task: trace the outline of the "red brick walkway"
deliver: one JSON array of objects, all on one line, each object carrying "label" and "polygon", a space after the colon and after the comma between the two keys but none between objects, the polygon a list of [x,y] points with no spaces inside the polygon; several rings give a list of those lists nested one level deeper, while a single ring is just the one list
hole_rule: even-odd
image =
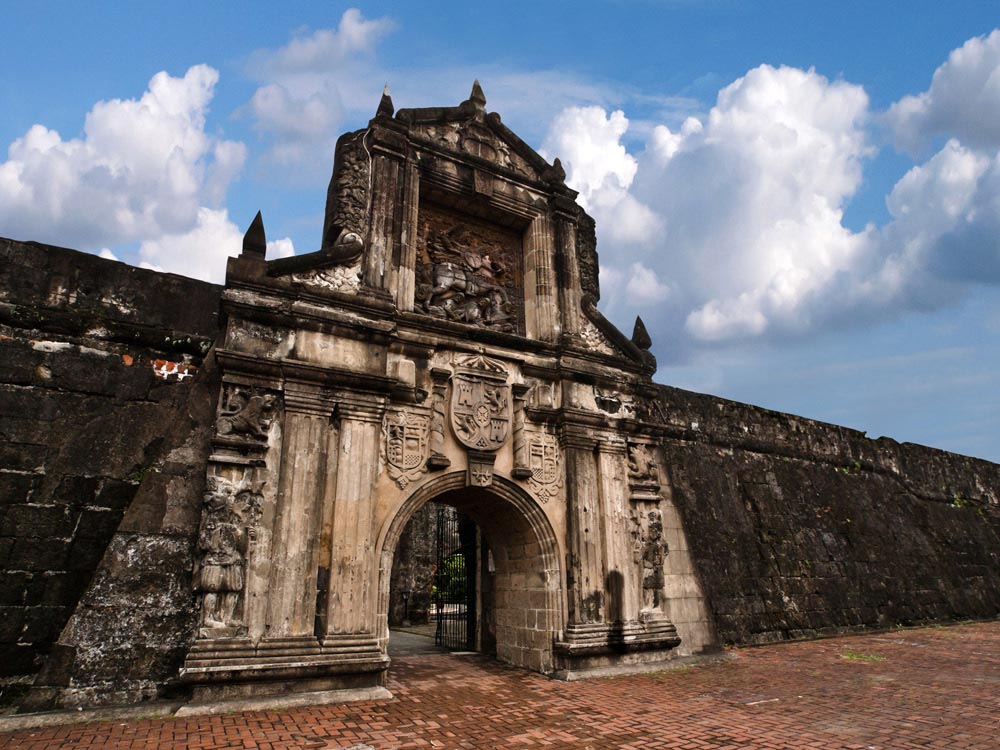
[{"label": "red brick walkway", "polygon": [[953,748],[996,750],[1000,747],[1000,621],[738,650],[733,661],[649,675],[564,683],[495,664],[479,657],[445,655],[396,659],[390,686],[396,697],[390,701],[181,719],[160,719],[31,730],[0,736],[0,748],[149,748],[205,750],[212,748],[348,748],[381,750],[411,748],[539,748],[585,750],[676,748],[858,749]]}]

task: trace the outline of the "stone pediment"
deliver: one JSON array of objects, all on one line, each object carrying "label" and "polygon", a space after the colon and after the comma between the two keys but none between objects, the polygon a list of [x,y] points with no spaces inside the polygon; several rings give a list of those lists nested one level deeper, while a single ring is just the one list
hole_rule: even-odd
[{"label": "stone pediment", "polygon": [[326,297],[334,304],[372,305],[426,331],[520,348],[539,345],[572,351],[574,359],[597,359],[607,366],[649,373],[655,366],[646,348],[638,346],[596,311],[599,294],[595,224],[579,205],[557,158],[551,164],[503,124],[498,114],[486,112],[484,91],[476,81],[468,99],[455,106],[395,110],[387,88],[367,128],[342,135],[337,143],[327,199],[322,244],[317,252],[269,261],[264,260],[263,228],[256,222],[248,233],[243,256],[257,264],[256,272],[287,293]]},{"label": "stone pediment", "polygon": [[485,109],[486,99],[477,80],[469,99],[457,106],[398,110],[395,116],[396,120],[408,126],[410,136],[437,150],[451,153],[463,159],[471,158],[485,162],[491,167],[513,172],[530,180],[561,184],[565,181],[565,172],[557,158],[552,165],[503,124],[498,113],[487,113]]}]

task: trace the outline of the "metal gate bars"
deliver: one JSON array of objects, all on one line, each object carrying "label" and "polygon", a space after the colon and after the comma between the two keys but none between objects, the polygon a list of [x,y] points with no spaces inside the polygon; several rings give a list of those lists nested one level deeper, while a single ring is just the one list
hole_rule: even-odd
[{"label": "metal gate bars", "polygon": [[434,597],[436,622],[435,643],[446,648],[461,650],[476,650],[476,565],[477,551],[475,522],[449,506],[439,505],[437,511],[436,536],[436,560]]}]

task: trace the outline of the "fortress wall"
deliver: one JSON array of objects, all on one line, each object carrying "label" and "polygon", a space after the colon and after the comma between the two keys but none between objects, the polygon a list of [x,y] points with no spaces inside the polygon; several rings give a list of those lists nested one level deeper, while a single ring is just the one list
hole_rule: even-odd
[{"label": "fortress wall", "polygon": [[[110,672],[131,660],[130,672],[164,673],[162,662],[181,661],[186,644],[176,644],[176,621],[192,632],[190,578],[193,533],[197,526],[204,462],[195,449],[176,451],[212,423],[214,391],[199,370],[217,332],[219,286],[138,268],[67,249],[0,239],[0,670],[1,678],[34,673],[49,653],[64,683],[72,671]],[[77,621],[55,645],[74,611],[88,608],[101,616]],[[75,642],[90,642],[90,668],[79,665]],[[7,685],[5,700],[19,691]]]},{"label": "fortress wall", "polygon": [[656,411],[669,426],[670,435],[663,444],[671,487],[721,643],[753,643],[920,622],[998,616],[1000,608],[1000,465],[912,444],[900,444],[885,438],[874,440],[857,431],[674,388],[660,387]]}]

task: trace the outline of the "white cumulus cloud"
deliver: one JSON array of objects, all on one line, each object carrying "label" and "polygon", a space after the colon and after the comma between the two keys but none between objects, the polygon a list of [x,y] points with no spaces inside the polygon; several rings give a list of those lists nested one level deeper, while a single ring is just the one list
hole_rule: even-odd
[{"label": "white cumulus cloud", "polygon": [[115,99],[96,103],[86,117],[82,137],[64,140],[59,133],[37,123],[8,147],[8,159],[0,165],[0,227],[10,236],[93,249],[188,233],[203,224],[205,211],[220,205],[231,182],[241,171],[247,153],[241,143],[216,139],[205,132],[205,120],[219,73],[205,65],[195,65],[179,78],[161,71],[151,78],[147,91],[138,99]]},{"label": "white cumulus cloud", "polygon": [[378,93],[373,83],[372,58],[378,41],[395,27],[389,18],[365,19],[359,10],[352,8],[344,12],[336,29],[322,29],[299,33],[286,45],[276,50],[258,50],[248,61],[248,71],[260,84],[243,111],[252,117],[255,128],[270,138],[266,160],[287,167],[299,165],[322,166],[321,172],[328,172],[328,159],[345,118],[358,101],[369,104],[374,115],[373,96]]},{"label": "white cumulus cloud", "polygon": [[972,38],[950,53],[948,60],[935,71],[930,87],[924,92],[903,98],[891,106],[885,117],[900,147],[914,154],[922,151],[936,135],[956,138],[967,146],[977,148],[1000,148],[1000,30],[995,30],[988,35]]},{"label": "white cumulus cloud", "polygon": [[[868,158],[874,154],[872,131],[877,118],[862,87],[808,70],[761,65],[722,89],[713,108],[699,118],[689,117],[675,131],[662,124],[648,129],[643,150],[631,154],[624,144],[629,122],[624,113],[597,107],[569,108],[553,121],[545,149],[564,158],[570,181],[598,222],[602,291],[608,312],[621,321],[638,312],[656,329],[685,332],[688,346],[810,334],[825,327],[847,326],[916,309],[933,309],[957,300],[973,284],[1000,283],[1000,129],[1000,93],[993,93],[1000,78],[1000,32],[967,41],[937,72],[927,92],[901,100],[885,114],[902,143],[923,143],[945,135],[943,148],[902,175],[886,199],[890,221],[855,232],[844,225],[843,210],[860,187]],[[959,103],[993,114],[965,117]]]}]

